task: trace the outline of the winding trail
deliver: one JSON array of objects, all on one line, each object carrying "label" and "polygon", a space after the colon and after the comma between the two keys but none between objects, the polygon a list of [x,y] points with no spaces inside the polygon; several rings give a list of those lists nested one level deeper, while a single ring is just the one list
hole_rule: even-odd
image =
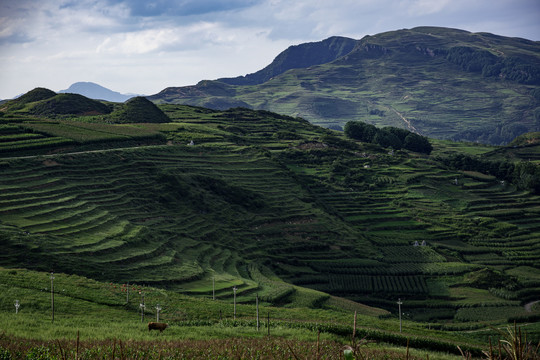
[{"label": "winding trail", "polygon": [[418,132],[416,128],[412,125],[411,121],[407,119],[399,112],[394,108],[390,106],[390,109],[396,113],[406,124],[408,129],[413,132],[417,134],[418,134]]}]

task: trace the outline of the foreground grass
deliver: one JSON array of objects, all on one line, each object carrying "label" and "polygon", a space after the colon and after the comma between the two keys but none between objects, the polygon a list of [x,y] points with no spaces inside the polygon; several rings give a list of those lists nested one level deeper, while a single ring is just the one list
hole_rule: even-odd
[{"label": "foreground grass", "polygon": [[[242,359],[342,359],[345,347],[341,342],[323,340],[311,341],[302,341],[271,337],[265,337],[254,339],[244,339],[236,338],[209,340],[152,340],[148,341],[108,339],[103,341],[95,340],[77,340],[37,341],[30,341],[23,339],[3,336],[0,340],[0,356],[7,358],[46,359],[63,359],[67,358],[84,359],[108,358],[117,359]],[[458,356],[370,344],[357,348],[357,358],[384,359],[425,359],[434,358],[443,360],[458,359]]]},{"label": "foreground grass", "polygon": [[[261,321],[261,327],[257,330],[256,321],[239,321],[225,320],[212,324],[197,326],[188,322],[172,324],[162,333],[148,331],[146,325],[147,317],[144,322],[134,316],[128,317],[121,311],[112,311],[101,316],[84,314],[73,316],[57,315],[52,323],[50,314],[22,313],[0,313],[0,321],[3,329],[0,335],[0,358],[11,359],[5,354],[10,353],[12,358],[41,359],[58,359],[71,358],[84,359],[107,358],[131,359],[135,358],[150,359],[289,359],[293,358],[312,359],[341,359],[344,347],[350,344],[350,337],[303,328],[292,328],[279,322],[270,322],[270,331],[265,321]],[[360,353],[373,359],[404,358],[409,353],[409,359],[458,359],[456,355],[417,349],[409,349],[385,343],[364,340],[358,348]]]}]

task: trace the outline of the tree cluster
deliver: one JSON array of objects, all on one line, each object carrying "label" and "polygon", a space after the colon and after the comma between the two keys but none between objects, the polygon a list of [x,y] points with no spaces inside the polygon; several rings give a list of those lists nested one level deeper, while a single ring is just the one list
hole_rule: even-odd
[{"label": "tree cluster", "polygon": [[344,131],[346,136],[350,138],[365,142],[377,144],[386,148],[390,147],[396,150],[403,149],[423,153],[430,154],[433,148],[431,144],[427,138],[404,129],[393,127],[386,127],[379,129],[373,125],[358,121],[350,121],[345,126]]},{"label": "tree cluster", "polygon": [[512,163],[505,161],[490,161],[467,155],[457,154],[443,158],[439,157],[436,159],[452,169],[471,171],[476,171],[494,176],[500,180],[505,180],[515,185],[520,189],[531,191],[533,193],[540,194],[540,166],[530,162],[524,162]]},{"label": "tree cluster", "polygon": [[537,63],[535,63],[531,60],[519,57],[499,57],[486,50],[477,49],[464,46],[458,46],[450,49],[447,54],[446,59],[453,63],[458,65],[465,71],[482,73],[483,77],[499,77],[525,84],[540,84],[540,70]]},{"label": "tree cluster", "polygon": [[508,122],[503,124],[495,125],[489,125],[473,129],[467,129],[459,132],[450,138],[455,141],[464,141],[477,142],[499,145],[504,145],[509,143],[517,137],[530,131],[525,125],[517,123]]}]

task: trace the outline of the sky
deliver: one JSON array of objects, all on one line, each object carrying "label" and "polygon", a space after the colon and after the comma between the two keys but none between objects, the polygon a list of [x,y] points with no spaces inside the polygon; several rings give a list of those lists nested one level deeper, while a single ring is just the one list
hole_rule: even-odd
[{"label": "sky", "polygon": [[331,36],[344,36],[356,39],[383,32],[419,26],[440,26],[540,41],[540,0],[0,0],[0,99],[8,99],[38,87],[44,87],[56,91],[66,89],[75,82],[84,81],[94,82],[117,92],[149,95],[157,93],[167,87],[193,85],[202,80],[237,76],[255,72],[269,64],[282,51],[292,45],[323,40]]}]

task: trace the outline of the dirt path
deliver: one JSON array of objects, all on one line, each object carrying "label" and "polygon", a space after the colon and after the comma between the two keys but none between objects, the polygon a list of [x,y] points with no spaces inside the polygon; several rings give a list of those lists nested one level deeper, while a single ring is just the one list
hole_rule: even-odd
[{"label": "dirt path", "polygon": [[525,311],[530,313],[531,311],[532,313],[532,308],[535,304],[540,303],[540,300],[536,300],[538,301],[535,301],[528,303],[524,305]]},{"label": "dirt path", "polygon": [[418,134],[418,133],[417,129],[413,126],[411,122],[405,118],[402,114],[392,107],[389,108],[393,111],[406,123],[407,127],[410,131]]}]

